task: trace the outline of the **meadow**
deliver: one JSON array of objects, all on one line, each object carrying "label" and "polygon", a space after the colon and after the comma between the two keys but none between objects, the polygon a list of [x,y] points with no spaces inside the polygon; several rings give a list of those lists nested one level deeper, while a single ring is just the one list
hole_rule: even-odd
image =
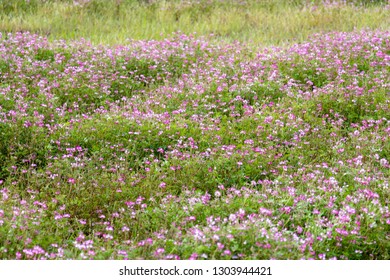
[{"label": "meadow", "polygon": [[[116,29],[110,34],[104,29],[89,30],[101,16],[127,9],[153,11],[162,17],[167,12],[158,5],[184,6],[182,1],[151,2],[121,1],[106,2],[119,8],[103,9],[102,1],[31,1],[15,1],[12,7],[1,1],[0,50],[0,259],[326,259],[390,259],[390,56],[389,7],[384,1],[361,2],[277,1],[211,1],[185,2],[190,8],[172,24],[167,20],[167,33],[157,33],[154,24],[162,18],[155,17],[145,30]],[[241,16],[237,11],[246,9],[251,17],[267,12],[270,29],[250,28],[232,33]],[[310,28],[314,23],[302,17],[302,13],[332,14],[336,18],[353,10],[358,15],[347,17],[340,25],[331,20],[318,23],[318,28]],[[192,25],[190,14],[203,6],[221,14],[209,14],[215,29],[231,31],[219,33],[197,20]],[[54,12],[66,14],[61,8],[78,9],[79,14],[69,13],[69,31],[55,19]],[[233,19],[231,25],[219,23],[224,8]],[[275,22],[281,15],[287,27],[279,32]],[[75,18],[84,22],[75,33],[70,32]],[[208,13],[199,12],[198,16],[203,19]],[[383,21],[370,19],[382,15]],[[115,24],[107,19],[107,28]],[[46,24],[52,28],[46,35]],[[294,16],[296,21],[286,24]]]},{"label": "meadow", "polygon": [[229,0],[73,0],[0,0],[0,30],[4,32],[24,32],[37,33],[49,38],[49,40],[58,39],[74,40],[85,37],[94,44],[119,45],[124,44],[128,38],[139,40],[162,40],[176,32],[206,36],[213,34],[216,42],[227,42],[231,43],[236,40],[257,46],[285,45],[306,41],[315,33],[337,31],[346,32],[368,28],[373,29],[388,30],[390,25],[389,7],[388,0]]}]

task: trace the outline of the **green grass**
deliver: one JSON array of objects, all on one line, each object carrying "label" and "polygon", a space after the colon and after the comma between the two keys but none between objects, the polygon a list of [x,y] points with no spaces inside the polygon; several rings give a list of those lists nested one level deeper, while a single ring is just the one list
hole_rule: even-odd
[{"label": "green grass", "polygon": [[135,39],[161,39],[174,32],[195,33],[201,35],[214,34],[216,39],[230,41],[239,40],[263,45],[286,44],[307,40],[313,33],[332,31],[350,31],[368,28],[373,29],[389,29],[390,23],[390,8],[383,6],[387,1],[358,1],[354,4],[344,4],[337,6],[326,6],[317,1],[306,1],[302,0],[288,1],[284,0],[264,1],[205,1],[164,1],[106,0],[79,1],[81,5],[75,5],[73,1],[51,1],[31,0],[29,5],[23,0],[16,1],[0,1],[0,32],[6,32],[27,31],[44,35],[51,39],[74,39],[85,38],[96,44],[101,43],[111,45],[124,43],[128,38]]}]

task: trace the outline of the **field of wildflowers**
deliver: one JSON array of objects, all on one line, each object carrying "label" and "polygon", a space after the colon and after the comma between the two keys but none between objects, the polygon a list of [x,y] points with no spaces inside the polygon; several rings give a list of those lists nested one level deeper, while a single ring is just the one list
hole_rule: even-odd
[{"label": "field of wildflowers", "polygon": [[207,37],[196,37],[179,33],[160,41],[128,41],[126,45],[113,47],[92,45],[85,40],[48,42],[47,38],[29,33],[2,33],[0,39],[0,259],[390,259],[390,253],[390,161],[390,33],[379,31],[357,31],[346,33],[334,32],[313,36],[309,41],[286,48],[271,47],[254,50],[240,43],[216,44]]}]

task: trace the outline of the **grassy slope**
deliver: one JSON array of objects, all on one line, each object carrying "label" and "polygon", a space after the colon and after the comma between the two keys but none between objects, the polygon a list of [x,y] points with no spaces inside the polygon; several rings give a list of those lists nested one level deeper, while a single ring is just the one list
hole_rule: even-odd
[{"label": "grassy slope", "polygon": [[379,29],[388,29],[390,25],[390,10],[383,5],[333,5],[314,4],[321,1],[287,1],[283,0],[263,1],[154,1],[149,4],[145,1],[83,1],[87,4],[76,5],[71,1],[52,1],[42,4],[47,1],[33,0],[29,2],[37,4],[26,5],[24,0],[18,0],[8,5],[6,1],[2,1],[3,9],[0,9],[0,31],[28,31],[41,34],[53,39],[77,39],[83,37],[89,39],[94,43],[113,44],[123,43],[127,38],[140,39],[161,39],[174,32],[195,33],[202,35],[213,33],[219,39],[230,41],[239,40],[264,45],[270,45],[304,41],[309,38],[312,34],[325,31],[351,31],[364,28]]}]

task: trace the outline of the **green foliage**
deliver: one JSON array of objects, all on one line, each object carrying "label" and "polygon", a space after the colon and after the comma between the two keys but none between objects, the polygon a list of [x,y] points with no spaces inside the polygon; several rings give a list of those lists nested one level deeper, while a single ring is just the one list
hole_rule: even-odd
[{"label": "green foliage", "polygon": [[[386,91],[379,89],[374,94],[354,95],[353,91],[349,95],[341,94],[323,94],[312,100],[308,105],[309,105],[308,109],[319,117],[323,115],[329,115],[334,116],[336,113],[342,116],[345,120],[344,126],[349,127],[351,123],[358,123],[364,119],[373,119],[388,118],[389,116],[386,108],[382,107],[381,104],[386,104]],[[320,105],[321,110],[318,110]]]},{"label": "green foliage", "polygon": [[[191,137],[198,139],[200,134],[198,129],[195,127],[191,129],[185,129],[173,124],[168,130],[151,122],[145,121],[141,124],[133,120],[128,120],[122,117],[115,117],[107,119],[94,119],[85,121],[79,125],[76,125],[68,132],[66,137],[60,138],[71,147],[79,146],[88,151],[88,155],[98,155],[106,160],[110,160],[119,157],[124,157],[132,168],[139,168],[143,161],[151,155],[158,159],[162,159],[163,155],[158,149],[168,150],[178,142],[179,138],[185,139]],[[118,147],[113,150],[112,146]]]},{"label": "green foliage", "polygon": [[348,0],[347,2],[355,4],[359,4],[365,6],[381,5],[385,5],[389,3],[388,2],[387,0]]},{"label": "green foliage", "polygon": [[[110,90],[113,94],[113,99],[117,100],[124,96],[131,97],[135,92],[146,88],[155,83],[161,83],[163,80],[164,70],[155,62],[151,60],[141,59],[135,59],[135,58],[128,61],[121,60],[117,62],[118,68],[116,70],[119,75],[128,78],[113,81],[111,85]],[[125,69],[122,67],[125,66]]]},{"label": "green foliage", "polygon": [[[2,59],[0,61],[0,73],[2,76],[5,72],[6,73],[10,71],[10,66],[8,62]],[[0,75],[0,80],[1,82],[2,78]]]},{"label": "green foliage", "polygon": [[37,11],[39,7],[39,5],[43,4],[42,0],[14,0],[10,1],[6,0],[0,0],[0,9],[4,14],[8,15],[27,14],[25,13],[31,14]]},{"label": "green foliage", "polygon": [[43,129],[35,126],[27,126],[25,125],[28,121],[24,124],[21,122],[16,125],[14,124],[0,123],[0,178],[4,179],[9,176],[12,169],[11,166],[14,166],[19,169],[27,168],[32,165],[35,165],[37,169],[42,168],[46,165],[48,153],[49,151],[48,140]]},{"label": "green foliage", "polygon": [[10,140],[11,136],[11,132],[10,125],[4,123],[0,123],[0,179],[3,179],[9,174],[7,161],[8,161],[10,151],[9,150]]},{"label": "green foliage", "polygon": [[70,108],[73,103],[78,103],[81,109],[82,110],[86,110],[95,108],[99,107],[104,104],[106,97],[100,93],[98,89],[92,88],[87,85],[83,85],[79,87],[74,87],[67,89],[55,89],[55,93],[58,99],[58,102],[62,105],[67,104]]},{"label": "green foliage", "polygon": [[52,50],[40,48],[39,50],[38,48],[36,55],[35,54],[35,59],[43,61],[46,60],[48,60],[52,62],[54,61],[55,55],[54,51]]},{"label": "green foliage", "polygon": [[170,55],[166,62],[158,62],[147,59],[141,59],[133,58],[129,60],[120,59],[116,63],[117,67],[112,71],[123,78],[113,81],[111,84],[110,90],[112,94],[112,100],[118,100],[125,96],[126,97],[131,97],[142,90],[155,87],[164,83],[170,80],[174,80],[178,78],[183,74],[188,72],[189,64],[184,62],[184,58],[177,55]]},{"label": "green foliage", "polygon": [[11,110],[14,109],[15,105],[15,100],[12,99],[7,97],[4,95],[0,95],[0,108],[5,111]]},{"label": "green foliage", "polygon": [[267,82],[261,83],[256,83],[250,87],[248,91],[241,93],[240,92],[240,96],[246,100],[248,100],[250,105],[252,105],[257,101],[260,103],[272,102],[276,102],[278,101],[285,96],[285,92],[284,94],[280,89],[280,85],[278,83],[271,81]]},{"label": "green foliage", "polygon": [[291,63],[289,62],[283,62],[279,64],[279,68],[282,74],[286,76],[287,79],[291,78],[302,85],[306,85],[311,82],[313,86],[319,88],[327,84],[330,80],[328,76],[329,74],[320,69],[320,66],[315,64],[304,62]]}]

